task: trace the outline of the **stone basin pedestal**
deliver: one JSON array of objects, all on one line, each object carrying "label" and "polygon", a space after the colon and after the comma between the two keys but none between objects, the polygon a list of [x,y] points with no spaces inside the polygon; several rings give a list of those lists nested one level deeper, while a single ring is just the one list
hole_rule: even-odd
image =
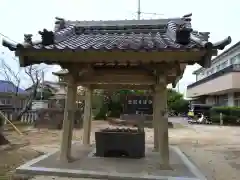
[{"label": "stone basin pedestal", "polygon": [[117,157],[136,158],[140,158],[145,157],[145,132],[136,129],[132,129],[128,128],[129,129],[104,129],[95,133],[96,147],[96,156],[103,157]]}]

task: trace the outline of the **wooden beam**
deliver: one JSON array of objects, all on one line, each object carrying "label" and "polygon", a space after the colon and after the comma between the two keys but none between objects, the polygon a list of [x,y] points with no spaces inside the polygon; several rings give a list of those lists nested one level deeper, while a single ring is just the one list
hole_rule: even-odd
[{"label": "wooden beam", "polygon": [[112,90],[110,89],[117,90],[124,90],[122,89],[127,90],[127,89],[130,90],[148,90],[152,89],[152,86],[150,85],[144,85],[124,84],[126,85],[122,84],[95,84],[91,86],[94,89],[108,89]]},{"label": "wooden beam", "polygon": [[125,75],[134,76],[138,75],[143,76],[149,76],[149,72],[146,70],[138,68],[115,68],[117,69],[113,68],[112,69],[106,68],[102,68],[98,69],[95,69],[94,71],[94,75],[99,76],[107,75],[105,76],[112,75]]},{"label": "wooden beam", "polygon": [[138,75],[130,74],[132,75],[122,75],[110,74],[106,74],[104,75],[84,76],[77,79],[76,79],[78,83],[83,85],[86,84],[124,84],[135,84],[148,85],[155,84],[155,78],[154,76]]},{"label": "wooden beam", "polygon": [[16,56],[21,56],[26,58],[21,59],[20,66],[27,66],[33,64],[39,63],[54,64],[60,64],[60,65],[68,63],[78,63],[82,64],[87,63],[99,63],[103,62],[108,63],[115,61],[119,63],[124,63],[128,62],[133,63],[141,62],[144,64],[152,62],[165,62],[167,63],[176,61],[181,62],[193,62],[191,61],[199,62],[206,52],[205,50],[193,49],[186,51],[155,51],[150,52],[144,51],[136,51],[138,52],[130,51],[113,51],[109,52],[101,51],[77,51],[65,50],[64,52],[56,50],[36,50],[30,49],[32,50],[25,50]]},{"label": "wooden beam", "polygon": [[[165,72],[166,75],[171,76],[176,76],[176,71],[179,69],[179,63],[159,63],[143,64],[139,64],[135,66],[120,66],[116,65],[108,66],[110,65],[97,66],[89,64],[88,65],[90,67],[86,67],[85,68],[86,64],[80,67],[79,68],[77,63],[73,65],[75,69],[75,73],[77,71],[80,73],[76,73],[80,76],[87,75],[101,75],[114,74],[139,75],[153,75],[154,70]],[[54,73],[55,74],[59,75],[60,74]],[[66,73],[63,75],[67,75]],[[182,63],[180,64],[181,66],[182,64]]]}]

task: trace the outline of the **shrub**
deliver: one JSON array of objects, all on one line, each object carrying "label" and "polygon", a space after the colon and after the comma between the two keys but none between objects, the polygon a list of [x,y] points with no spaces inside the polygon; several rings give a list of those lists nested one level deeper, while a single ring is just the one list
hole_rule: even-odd
[{"label": "shrub", "polygon": [[212,115],[214,114],[211,114],[210,118],[212,122],[212,123],[216,123],[220,124],[220,116],[216,114]]},{"label": "shrub", "polygon": [[240,114],[240,108],[238,107],[214,107],[210,110],[210,114],[211,120],[213,123],[220,123],[220,113],[222,113],[223,124],[228,125],[234,125],[239,124]]},{"label": "shrub", "polygon": [[103,104],[102,105],[99,111],[96,115],[94,119],[97,120],[106,120],[108,115],[108,117],[119,118],[122,112],[122,105],[120,101],[110,101],[109,103]]},{"label": "shrub", "polygon": [[107,116],[106,116],[108,112],[108,108],[107,105],[103,105],[103,107],[102,105],[99,111],[94,118],[94,120],[106,120],[107,118]]},{"label": "shrub", "polygon": [[121,114],[121,110],[115,109],[117,110],[110,111],[108,116],[111,117],[115,118],[119,118]]},{"label": "shrub", "polygon": [[225,115],[231,115],[240,117],[240,107],[213,107],[211,110],[211,112],[214,112],[220,114],[218,113],[223,113]]},{"label": "shrub", "polygon": [[168,106],[169,109],[177,113],[184,113],[188,112],[189,108],[189,102],[183,99],[179,99],[181,100],[175,100],[177,101],[173,102],[169,105]]}]

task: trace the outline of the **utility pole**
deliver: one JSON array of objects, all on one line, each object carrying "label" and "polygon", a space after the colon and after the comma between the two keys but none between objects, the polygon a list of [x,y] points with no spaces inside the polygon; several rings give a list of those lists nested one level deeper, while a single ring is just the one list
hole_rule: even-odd
[{"label": "utility pole", "polygon": [[138,0],[138,11],[137,12],[138,16],[138,20],[140,20],[141,16],[141,0]]}]

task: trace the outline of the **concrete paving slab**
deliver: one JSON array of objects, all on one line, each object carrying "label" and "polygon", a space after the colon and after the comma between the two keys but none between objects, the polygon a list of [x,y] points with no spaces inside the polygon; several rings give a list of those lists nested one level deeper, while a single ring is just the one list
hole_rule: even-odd
[{"label": "concrete paving slab", "polygon": [[74,143],[72,150],[72,155],[74,160],[70,163],[61,163],[58,159],[59,152],[58,151],[41,156],[33,160],[18,168],[17,169],[17,173],[23,174],[40,175],[56,176],[78,178],[89,178],[123,180],[131,179],[132,180],[178,180],[205,180],[204,176],[201,173],[194,164],[190,162],[186,156],[175,146],[170,146],[170,160],[171,166],[173,170],[164,170],[160,168],[160,163],[159,152],[153,152],[152,149],[153,149],[149,144],[146,148],[146,157],[141,159],[113,158],[102,158],[94,156],[95,148],[94,146],[84,146],[78,143]]}]

